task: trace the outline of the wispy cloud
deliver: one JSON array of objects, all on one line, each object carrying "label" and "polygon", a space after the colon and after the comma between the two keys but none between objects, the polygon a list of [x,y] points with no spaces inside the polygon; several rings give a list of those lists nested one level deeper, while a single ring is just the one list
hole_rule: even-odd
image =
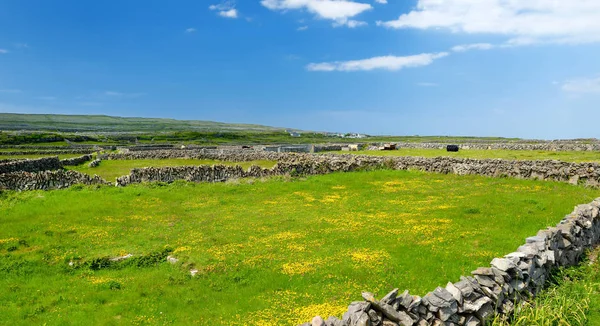
[{"label": "wispy cloud", "polygon": [[5,54],[9,53],[9,51],[5,49],[0,49],[0,54]]},{"label": "wispy cloud", "polygon": [[335,27],[339,27],[344,26],[350,28],[355,28],[368,25],[368,23],[363,21],[351,20],[344,20],[346,21],[337,22],[337,21],[332,24],[334,28]]},{"label": "wispy cloud", "polygon": [[18,49],[24,49],[29,48],[29,45],[26,43],[18,43],[14,44],[14,47]]},{"label": "wispy cloud", "polygon": [[405,14],[400,15],[397,20],[385,21],[378,21],[378,25],[395,29],[411,28],[422,29],[446,29],[456,33],[479,34],[493,34],[506,36],[514,42],[523,45],[540,42],[553,43],[579,43],[600,42],[600,1],[590,0],[571,0],[567,1],[545,0],[528,1],[504,0],[488,0],[484,1],[462,0],[418,0],[415,9]]},{"label": "wispy cloud", "polygon": [[235,19],[239,17],[239,13],[238,11],[235,7],[235,2],[233,1],[225,1],[218,4],[214,4],[209,6],[209,10],[216,11],[218,15],[222,17]]},{"label": "wispy cloud", "polygon": [[471,50],[488,50],[492,49],[496,46],[495,45],[488,43],[477,43],[473,44],[467,44],[454,46],[451,50],[455,52],[465,52]]},{"label": "wispy cloud", "polygon": [[562,84],[561,89],[566,92],[576,94],[600,94],[600,77],[595,77],[593,78],[579,78],[566,81]]},{"label": "wispy cloud", "polygon": [[432,63],[437,59],[442,58],[448,55],[448,52],[442,52],[438,53],[425,53],[417,55],[407,56],[382,56],[359,60],[312,63],[305,68],[310,71],[323,71],[327,72],[336,71],[359,71],[382,70],[397,71],[406,68],[426,66]]},{"label": "wispy cloud", "polygon": [[305,25],[306,26],[301,26],[296,29],[298,31],[304,31],[308,29],[309,27]]},{"label": "wispy cloud", "polygon": [[185,33],[193,33],[197,31],[197,29],[195,28],[187,28],[185,31]]},{"label": "wispy cloud", "polygon": [[420,82],[416,84],[417,86],[424,87],[435,87],[440,86],[436,83],[428,82]]},{"label": "wispy cloud", "polygon": [[375,0],[376,3],[383,4],[387,4],[387,0]]},{"label": "wispy cloud", "polygon": [[53,96],[41,96],[36,98],[39,98],[37,99],[48,101],[52,101],[57,99],[57,97]]},{"label": "wispy cloud", "polygon": [[120,98],[137,98],[145,95],[145,93],[126,93],[115,91],[106,91],[102,94],[107,97]]},{"label": "wispy cloud", "polygon": [[0,93],[12,93],[10,94],[22,93],[22,90],[18,89],[0,89]]},{"label": "wispy cloud", "polygon": [[261,4],[268,9],[276,11],[299,10],[305,10],[317,16],[317,18],[323,19],[332,20],[334,26],[345,26],[353,28],[364,25],[364,22],[357,21],[353,21],[352,18],[360,14],[373,8],[370,4],[356,2],[348,0],[261,0]]}]

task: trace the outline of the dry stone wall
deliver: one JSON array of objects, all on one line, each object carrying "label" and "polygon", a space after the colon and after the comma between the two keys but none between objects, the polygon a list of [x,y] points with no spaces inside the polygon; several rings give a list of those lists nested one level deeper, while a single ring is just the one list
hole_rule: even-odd
[{"label": "dry stone wall", "polygon": [[600,239],[600,197],[589,204],[579,205],[556,226],[539,231],[537,235],[527,238],[525,243],[514,252],[500,258],[493,259],[489,266],[479,268],[466,277],[461,277],[460,281],[437,288],[423,297],[410,295],[408,291],[401,293],[396,289],[379,299],[369,292],[362,293],[363,301],[354,302],[349,305],[348,310],[341,318],[331,317],[325,320],[319,316],[302,326],[361,326],[462,325],[476,326],[483,325],[497,313],[507,316],[511,314],[519,303],[536,295],[543,287],[551,272],[558,267],[565,267],[577,264],[585,251],[598,244]]},{"label": "dry stone wall", "polygon": [[76,166],[92,160],[93,156],[91,154],[87,154],[82,156],[73,158],[65,159],[61,160],[61,164],[64,166]]},{"label": "dry stone wall", "polygon": [[91,176],[79,172],[67,170],[59,170],[55,171],[43,171],[35,173],[23,172],[24,171],[0,174],[0,189],[5,190],[14,190],[18,191],[31,190],[46,190],[67,188],[75,184],[94,185],[108,185],[108,182],[97,176]]},{"label": "dry stone wall", "polygon": [[0,164],[11,162],[13,162],[22,160],[24,159],[9,158],[7,159],[0,159]]},{"label": "dry stone wall", "polygon": [[258,160],[280,160],[285,159],[291,154],[287,153],[281,153],[246,150],[224,150],[203,149],[199,150],[163,150],[141,151],[122,153],[113,153],[100,155],[102,159],[111,160],[127,160],[150,159],[171,159],[180,158],[203,159],[218,160],[223,161],[244,162]]},{"label": "dry stone wall", "polygon": [[[600,165],[596,163],[575,163],[549,160],[541,161],[514,161],[499,159],[476,159],[441,157],[432,158],[414,157],[383,157],[363,155],[322,155],[256,152],[249,151],[232,153],[207,153],[193,152],[184,157],[230,161],[275,160],[279,163],[271,169],[262,169],[259,175],[245,173],[242,177],[259,177],[265,175],[299,174],[306,175],[324,174],[334,172],[347,172],[356,170],[386,168],[400,170],[417,170],[447,174],[449,173],[461,175],[473,174],[494,177],[510,177],[524,179],[548,180],[595,186],[600,186]],[[210,179],[196,179],[195,172],[190,172],[195,176],[189,176],[185,174],[186,169],[163,168],[146,170],[142,179],[146,181],[154,181],[171,182],[174,175],[181,180],[192,180],[214,182]],[[163,158],[170,157],[168,153],[162,151],[127,154],[111,154],[113,158],[146,158],[150,156],[156,158]],[[141,180],[140,177],[134,176],[129,180]],[[124,181],[124,186],[132,181]]]},{"label": "dry stone wall", "polygon": [[10,156],[27,155],[47,155],[70,154],[89,154],[95,151],[90,148],[79,148],[77,149],[68,149],[46,150],[38,150],[16,151],[8,151],[2,152],[2,155]]},{"label": "dry stone wall", "polygon": [[[462,149],[470,149],[487,150],[491,149],[512,150],[529,150],[552,151],[600,151],[600,143],[581,143],[559,142],[524,143],[516,142],[512,143],[464,143],[456,144]],[[402,142],[397,144],[397,148],[434,149],[445,149],[448,143],[414,143]]]},{"label": "dry stone wall", "polygon": [[60,160],[56,157],[45,157],[47,158],[33,159],[29,159],[13,161],[9,161],[4,163],[0,163],[0,174],[22,171],[29,172],[35,172],[49,170],[55,170],[62,169],[62,165]]}]

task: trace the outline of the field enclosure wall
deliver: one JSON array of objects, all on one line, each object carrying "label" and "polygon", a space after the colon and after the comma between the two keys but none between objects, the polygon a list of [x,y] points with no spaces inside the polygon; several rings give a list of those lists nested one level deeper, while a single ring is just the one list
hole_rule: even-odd
[{"label": "field enclosure wall", "polygon": [[76,184],[95,185],[107,185],[111,184],[97,176],[91,177],[89,175],[74,171],[60,170],[54,171],[45,171],[34,173],[26,172],[22,171],[9,173],[0,174],[0,189],[7,189],[20,191],[29,190],[43,190],[67,188]]},{"label": "field enclosure wall", "polygon": [[[309,175],[336,172],[346,172],[364,169],[386,168],[400,170],[417,170],[447,174],[449,173],[461,175],[473,174],[494,177],[511,177],[525,179],[549,180],[596,186],[600,186],[600,165],[596,163],[574,163],[548,160],[542,161],[515,161],[499,159],[477,159],[442,157],[431,158],[415,157],[383,157],[363,155],[321,155],[278,153],[251,151],[217,151],[150,151],[121,154],[108,154],[107,159],[139,159],[150,158],[161,159],[183,157],[239,162],[261,160],[274,160],[279,162],[275,167],[269,170],[261,169],[260,175],[254,175],[254,172],[245,172],[242,177],[259,177],[267,175],[296,174],[305,174]],[[137,180],[171,182],[175,176],[182,180],[192,180],[214,182],[212,178],[203,179],[190,172],[194,175],[185,175],[186,168],[165,168],[153,169],[141,172],[142,168],[133,171],[129,180]],[[234,177],[239,177],[237,173]]]},{"label": "field enclosure wall", "polygon": [[93,156],[91,154],[88,154],[73,158],[65,159],[61,160],[61,164],[64,166],[76,166],[92,160]]},{"label": "field enclosure wall", "polygon": [[[362,155],[336,155],[330,154],[322,155],[287,153],[279,153],[252,151],[193,150],[160,150],[100,155],[107,159],[156,159],[191,158],[238,162],[262,160],[270,160],[279,162],[271,169],[253,167],[246,171],[238,167],[217,165],[213,167],[203,166],[172,167],[133,169],[131,173],[118,179],[117,185],[124,186],[132,183],[147,182],[172,182],[176,180],[185,180],[197,182],[219,182],[234,178],[259,177],[282,175],[315,175],[336,172],[345,172],[375,169],[416,170],[448,174],[466,175],[470,174],[494,177],[511,177],[515,178],[560,181],[597,187],[600,183],[600,166],[596,163],[573,163],[558,161],[514,161],[499,159],[476,159],[441,157],[432,158],[414,157],[385,157]],[[61,162],[56,158],[44,158],[42,159],[0,162],[0,174],[19,171],[32,172],[61,169],[64,163],[71,164],[71,160]],[[87,160],[88,155],[72,161]]]},{"label": "field enclosure wall", "polygon": [[16,160],[12,160],[0,162],[0,174],[21,171],[30,172],[34,172],[50,170],[55,170],[62,169],[62,165],[60,160],[56,157],[45,157],[47,158],[34,159]]},{"label": "field enclosure wall", "polygon": [[[594,143],[562,142],[551,142],[529,143],[520,142],[496,143],[452,143],[457,145],[462,149],[493,150],[526,150],[549,151],[600,151],[600,143]],[[434,149],[446,149],[446,146],[451,143],[420,143],[401,142],[397,144],[397,148]]]},{"label": "field enclosure wall", "polygon": [[37,150],[15,151],[4,151],[0,153],[3,155],[9,156],[28,155],[47,155],[70,154],[89,154],[95,151],[90,148],[86,149],[86,148],[71,149],[67,148],[67,149],[43,150]]}]

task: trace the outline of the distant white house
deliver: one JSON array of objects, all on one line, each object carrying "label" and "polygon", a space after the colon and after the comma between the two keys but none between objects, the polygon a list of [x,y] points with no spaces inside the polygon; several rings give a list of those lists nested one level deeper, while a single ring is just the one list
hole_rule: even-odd
[{"label": "distant white house", "polygon": [[299,133],[291,131],[287,131],[291,137],[300,137],[301,135]]},{"label": "distant white house", "polygon": [[360,139],[365,138],[368,136],[363,134],[357,133],[351,133],[347,135],[346,134],[346,138]]}]

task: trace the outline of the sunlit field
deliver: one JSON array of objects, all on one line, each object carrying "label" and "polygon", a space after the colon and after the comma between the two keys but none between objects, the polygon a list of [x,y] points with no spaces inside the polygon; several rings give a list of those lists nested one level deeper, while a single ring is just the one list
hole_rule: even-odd
[{"label": "sunlit field", "polygon": [[[561,183],[381,170],[370,172],[341,173],[298,179],[241,180],[218,184],[195,184],[187,183],[138,185],[126,187],[82,187],[46,192],[3,193],[0,202],[0,324],[84,324],[91,320],[98,324],[123,324],[294,325],[309,320],[316,314],[341,316],[351,301],[360,300],[361,291],[369,290],[381,296],[396,287],[421,295],[478,267],[487,265],[492,258],[513,251],[540,228],[554,225],[576,205],[597,198],[600,191]],[[133,258],[110,264],[108,258],[133,254]],[[165,261],[168,253],[180,260],[175,265]],[[194,278],[190,274],[191,269],[199,270]]]}]

